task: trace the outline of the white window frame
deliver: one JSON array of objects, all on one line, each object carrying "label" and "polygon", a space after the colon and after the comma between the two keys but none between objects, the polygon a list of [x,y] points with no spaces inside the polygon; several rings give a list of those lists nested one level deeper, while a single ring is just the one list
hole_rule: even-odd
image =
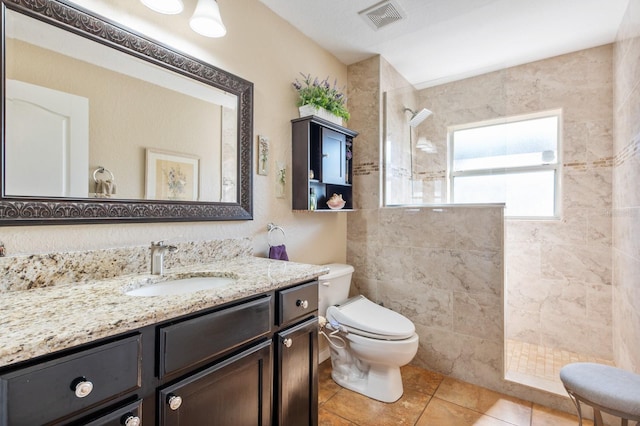
[{"label": "white window frame", "polygon": [[[448,198],[452,203],[454,199],[454,178],[459,177],[522,173],[534,171],[554,170],[554,214],[550,216],[504,216],[511,220],[561,220],[561,191],[562,175],[562,133],[563,119],[562,108],[526,114],[522,114],[460,125],[450,126],[447,129],[448,169]],[[464,171],[453,171],[454,135],[456,131],[530,120],[544,118],[556,116],[558,120],[557,133],[557,156],[555,164],[544,164],[533,166],[522,166]]]}]

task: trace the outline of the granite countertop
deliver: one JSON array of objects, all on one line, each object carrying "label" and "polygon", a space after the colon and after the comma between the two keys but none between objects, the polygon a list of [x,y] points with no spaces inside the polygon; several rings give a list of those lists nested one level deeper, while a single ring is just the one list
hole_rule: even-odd
[{"label": "granite countertop", "polygon": [[236,258],[217,262],[165,270],[165,275],[177,274],[185,275],[209,272],[237,278],[235,283],[226,287],[179,295],[142,297],[129,296],[123,293],[131,288],[131,283],[155,279],[159,277],[147,274],[126,275],[83,284],[67,284],[29,290],[16,291],[3,293],[0,299],[0,366],[4,366],[174,318],[256,294],[266,292],[317,277],[329,271],[327,267],[266,259],[248,256],[241,256]]}]

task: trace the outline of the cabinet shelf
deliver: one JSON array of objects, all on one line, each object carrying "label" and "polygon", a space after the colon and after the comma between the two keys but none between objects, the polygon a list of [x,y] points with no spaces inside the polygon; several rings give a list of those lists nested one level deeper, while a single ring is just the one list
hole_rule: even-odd
[{"label": "cabinet shelf", "polygon": [[[294,211],[309,211],[310,193],[313,189],[317,199],[317,211],[327,212],[348,211],[353,210],[352,165],[352,159],[347,159],[347,152],[352,146],[353,140],[359,133],[315,116],[310,116],[292,120],[292,154],[293,158],[292,177],[292,207]],[[346,202],[344,210],[332,210],[326,207],[326,201],[334,195],[339,193]],[[311,180],[308,176],[315,176]]]}]

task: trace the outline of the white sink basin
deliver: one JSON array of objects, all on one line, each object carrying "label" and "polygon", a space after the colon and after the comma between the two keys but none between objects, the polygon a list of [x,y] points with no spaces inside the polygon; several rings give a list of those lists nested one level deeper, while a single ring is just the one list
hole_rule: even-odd
[{"label": "white sink basin", "polygon": [[211,290],[225,287],[235,283],[236,279],[228,277],[212,276],[195,276],[197,277],[177,278],[171,278],[157,282],[144,283],[134,286],[137,287],[127,291],[124,293],[129,296],[156,296],[179,295],[191,293],[203,290]]}]

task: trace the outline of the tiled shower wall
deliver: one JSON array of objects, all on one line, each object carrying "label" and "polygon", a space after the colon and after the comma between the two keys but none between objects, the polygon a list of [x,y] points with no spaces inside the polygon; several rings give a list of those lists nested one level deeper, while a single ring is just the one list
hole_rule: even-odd
[{"label": "tiled shower wall", "polygon": [[[354,113],[349,123],[350,127],[362,130],[354,144],[356,201],[359,210],[348,214],[347,261],[355,267],[353,289],[402,313],[415,322],[420,338],[420,348],[414,363],[473,382],[496,388],[501,388],[503,353],[503,228],[502,207],[468,208],[457,207],[430,209],[381,208],[381,174],[371,163],[382,164],[381,153],[382,93],[409,85],[383,58],[375,57],[349,67],[349,103]],[[396,111],[396,117],[401,121],[401,111]]]},{"label": "tiled shower wall", "polygon": [[445,178],[447,126],[562,108],[562,141],[561,220],[540,221],[522,220],[506,220],[506,236],[507,338],[607,358],[612,358],[611,267],[612,143],[612,44],[511,68],[420,91],[421,103],[434,112],[433,117],[418,129],[438,146],[438,154],[418,154],[420,176],[424,179],[425,196],[429,196],[434,181],[427,172],[440,173]]},{"label": "tiled shower wall", "polygon": [[347,261],[355,266],[352,289],[403,313],[415,322],[421,345],[412,363],[476,384],[567,411],[573,408],[568,399],[503,380],[504,329],[503,258],[504,229],[501,206],[470,207],[450,206],[443,208],[382,208],[381,149],[386,136],[382,133],[383,93],[408,88],[409,84],[382,57],[374,57],[349,66],[348,98],[352,116],[348,126],[361,131],[354,144],[354,173],[355,201],[358,210],[348,214]]},{"label": "tiled shower wall", "polygon": [[615,128],[614,209],[613,219],[614,227],[613,262],[614,267],[613,284],[613,324],[614,358],[618,366],[640,373],[640,192],[639,188],[640,176],[640,0],[630,0],[628,8],[619,32],[615,50]]},{"label": "tiled shower wall", "polygon": [[458,207],[446,208],[389,208],[356,212],[349,226],[348,259],[356,269],[354,284],[358,292],[408,317],[416,326],[420,339],[420,346],[415,364],[470,381],[497,385],[502,374],[503,334],[503,228],[502,205],[471,208]]}]

